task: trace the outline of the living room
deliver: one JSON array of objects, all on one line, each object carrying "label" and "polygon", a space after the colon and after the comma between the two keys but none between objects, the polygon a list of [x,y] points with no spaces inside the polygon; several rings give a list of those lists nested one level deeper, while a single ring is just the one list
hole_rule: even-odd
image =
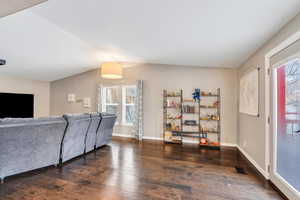
[{"label": "living room", "polygon": [[10,1],[0,2],[0,179],[0,199],[225,199],[300,199],[299,146],[299,112],[298,77],[300,44],[300,1],[290,0],[274,2],[270,0],[242,2],[234,0],[224,2],[212,1],[154,1],[144,2],[135,0],[122,2],[118,1],[42,0]]}]

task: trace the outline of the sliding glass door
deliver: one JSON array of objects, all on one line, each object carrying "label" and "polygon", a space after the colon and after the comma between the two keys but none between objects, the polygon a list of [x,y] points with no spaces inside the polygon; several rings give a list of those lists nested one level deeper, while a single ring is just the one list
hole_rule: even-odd
[{"label": "sliding glass door", "polygon": [[[298,53],[294,54],[291,56],[285,56],[273,66],[271,72],[271,115],[271,145],[272,149],[271,154],[271,165],[270,176],[271,180],[289,199],[293,200],[300,199],[300,119],[300,48]],[[280,58],[278,54],[276,58]]]}]

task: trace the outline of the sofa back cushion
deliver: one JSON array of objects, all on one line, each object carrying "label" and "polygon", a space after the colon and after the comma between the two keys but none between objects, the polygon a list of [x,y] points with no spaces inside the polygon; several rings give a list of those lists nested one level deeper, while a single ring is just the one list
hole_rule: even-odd
[{"label": "sofa back cushion", "polygon": [[66,123],[66,121],[63,117],[59,117],[55,116],[54,117],[50,117],[32,118],[5,118],[0,120],[0,124],[3,125],[11,125],[15,126],[18,125],[25,126],[43,124],[59,123],[64,122],[62,123]]},{"label": "sofa back cushion", "polygon": [[9,118],[1,119],[0,124],[0,178],[19,173],[28,171],[39,168],[57,164],[59,163],[60,153],[60,148],[62,140],[67,123],[62,117],[52,117],[50,118],[38,118],[34,119],[30,118],[23,119]]},{"label": "sofa back cushion", "polygon": [[90,114],[69,114],[62,116],[67,120],[68,124],[67,129],[66,129],[62,145],[61,155],[63,163],[64,162],[78,156],[83,154],[85,149],[85,139],[90,123],[91,119]]},{"label": "sofa back cushion", "polygon": [[90,116],[91,116],[91,120],[90,124],[86,137],[86,147],[85,152],[89,152],[95,149],[96,141],[96,136],[98,128],[100,123],[101,117],[100,118],[100,113],[91,113]]},{"label": "sofa back cushion", "polygon": [[116,121],[117,118],[115,114],[103,113],[101,113],[101,120],[97,133],[96,148],[100,147],[104,145],[106,145],[111,141],[114,125]]}]

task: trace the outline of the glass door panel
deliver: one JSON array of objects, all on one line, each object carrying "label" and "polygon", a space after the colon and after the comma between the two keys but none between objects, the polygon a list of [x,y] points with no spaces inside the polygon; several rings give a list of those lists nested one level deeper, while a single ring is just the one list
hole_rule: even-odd
[{"label": "glass door panel", "polygon": [[300,59],[296,58],[289,61],[277,67],[273,71],[273,110],[273,132],[274,136],[273,141],[273,159],[271,176],[271,180],[278,184],[281,189],[284,187],[291,191],[298,196],[300,189]]}]

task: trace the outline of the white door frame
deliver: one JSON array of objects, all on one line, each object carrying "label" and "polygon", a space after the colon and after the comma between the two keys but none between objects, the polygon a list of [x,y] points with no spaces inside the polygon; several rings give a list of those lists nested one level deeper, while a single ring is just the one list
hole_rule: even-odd
[{"label": "white door frame", "polygon": [[265,159],[266,157],[265,163],[266,169],[265,169],[268,174],[270,179],[270,174],[269,169],[270,171],[271,157],[270,155],[271,151],[271,144],[270,146],[271,141],[270,124],[267,122],[271,119],[270,100],[271,100],[270,95],[271,95],[270,86],[271,77],[270,75],[271,65],[270,61],[272,56],[273,56],[280,52],[299,40],[300,40],[300,30],[285,40],[265,55],[265,121],[268,123],[265,123]]}]

